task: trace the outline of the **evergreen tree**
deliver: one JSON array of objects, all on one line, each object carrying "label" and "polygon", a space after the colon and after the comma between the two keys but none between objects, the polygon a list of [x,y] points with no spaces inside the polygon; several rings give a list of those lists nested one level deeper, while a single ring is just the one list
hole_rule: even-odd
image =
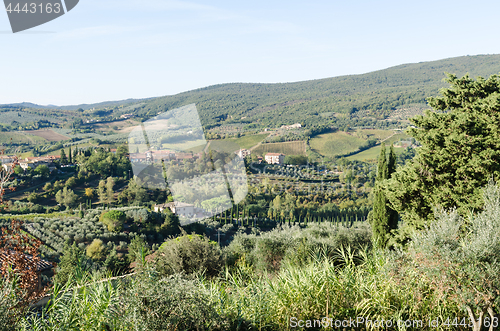
[{"label": "evergreen tree", "polygon": [[71,146],[69,147],[68,156],[69,160],[69,164],[72,164],[73,162]]},{"label": "evergreen tree", "polygon": [[381,248],[386,247],[391,235],[391,230],[397,229],[398,219],[398,213],[391,208],[386,197],[386,193],[383,189],[383,181],[388,180],[395,171],[396,165],[396,154],[395,156],[393,145],[391,145],[388,160],[386,156],[386,147],[384,143],[382,143],[378,164],[376,182],[374,191],[373,212],[372,227],[374,244]]},{"label": "evergreen tree", "polygon": [[[387,201],[386,207],[388,211],[388,228],[391,230],[396,230],[398,226],[399,215],[398,214],[390,205],[391,204]],[[397,159],[396,154],[395,154],[393,145],[391,144],[388,160],[388,179],[390,179],[392,175],[392,174],[396,172],[396,167]],[[384,194],[386,194],[385,191]]]},{"label": "evergreen tree", "polygon": [[415,158],[397,171],[385,185],[387,196],[391,204],[405,220],[405,224],[409,226],[408,232],[413,228],[420,228],[434,218],[433,207],[440,207],[446,209],[456,208],[459,214],[466,215],[473,210],[481,210],[483,206],[481,190],[492,177],[496,179],[500,178],[500,133],[498,124],[500,120],[500,76],[494,75],[487,79],[479,77],[475,81],[467,75],[461,78],[449,74],[447,80],[451,86],[441,91],[442,96],[428,99],[429,104],[434,110],[427,110],[423,116],[417,116],[410,120],[415,127],[409,130],[409,134],[418,141],[421,146],[417,149]]},{"label": "evergreen tree", "polygon": [[66,165],[68,164],[68,160],[65,152],[64,149],[61,149],[60,158],[60,162],[62,165]]},{"label": "evergreen tree", "polygon": [[99,201],[102,205],[103,204],[105,203],[107,199],[106,188],[106,183],[104,180],[100,180],[98,187],[98,191]]}]

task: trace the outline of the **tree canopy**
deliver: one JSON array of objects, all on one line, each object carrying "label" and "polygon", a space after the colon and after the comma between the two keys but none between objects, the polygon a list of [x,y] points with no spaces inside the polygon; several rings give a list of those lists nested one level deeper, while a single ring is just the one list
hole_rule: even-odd
[{"label": "tree canopy", "polygon": [[500,78],[496,74],[486,79],[479,77],[475,80],[466,75],[462,78],[449,74],[446,80],[452,86],[441,90],[441,96],[427,100],[434,111],[427,110],[424,116],[417,116],[411,120],[415,127],[408,131],[420,144],[414,161],[398,169],[391,179],[385,182],[386,195],[394,209],[399,212],[408,223],[417,227],[433,217],[433,207],[441,207],[447,209],[456,208],[462,216],[473,210],[481,210],[483,204],[481,190],[491,178],[498,179],[500,174]]}]

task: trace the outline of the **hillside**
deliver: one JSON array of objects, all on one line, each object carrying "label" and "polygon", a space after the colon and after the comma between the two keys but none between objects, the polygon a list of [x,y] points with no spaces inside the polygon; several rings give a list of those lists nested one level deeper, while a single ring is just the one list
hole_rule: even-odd
[{"label": "hillside", "polygon": [[446,71],[461,76],[468,73],[472,76],[489,76],[500,72],[500,55],[477,55],[460,57],[436,61],[402,65],[361,75],[344,76],[303,82],[276,84],[259,84],[237,83],[212,86],[172,96],[160,97],[146,102],[135,111],[142,117],[148,117],[165,110],[196,102],[204,125],[209,127],[221,125],[250,124],[250,126],[267,127],[278,127],[284,124],[291,124],[302,121],[305,125],[324,123],[326,118],[335,121],[335,113],[351,114],[351,117],[361,117],[372,116],[379,119],[387,118],[397,109],[407,105],[425,107],[427,97],[438,94],[439,89],[447,85],[443,81]]},{"label": "hillside", "polygon": [[[54,107],[63,111],[59,115],[72,122],[75,116],[83,119],[93,116],[104,116],[96,112],[76,112],[76,108],[91,109],[107,108],[105,116],[133,113],[143,119],[151,117],[161,112],[188,104],[196,103],[205,128],[222,127],[245,129],[271,127],[300,122],[306,125],[330,123],[340,125],[347,119],[350,125],[372,126],[374,121],[387,118],[399,120],[407,107],[419,111],[426,106],[426,97],[437,95],[440,88],[447,86],[443,81],[445,71],[459,76],[469,73],[472,77],[481,76],[486,77],[500,72],[500,55],[478,55],[476,56],[465,56],[435,61],[401,65],[382,70],[359,75],[353,75],[291,83],[269,84],[247,83],[234,83],[211,86],[175,95],[139,100],[129,100],[89,105]],[[17,107],[37,107],[26,103]]]}]

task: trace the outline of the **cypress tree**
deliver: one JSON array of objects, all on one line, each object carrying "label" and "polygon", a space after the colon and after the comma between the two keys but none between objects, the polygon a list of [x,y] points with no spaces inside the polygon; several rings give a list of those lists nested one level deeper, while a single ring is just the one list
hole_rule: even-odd
[{"label": "cypress tree", "polygon": [[[397,229],[398,225],[398,221],[399,217],[397,212],[389,206],[387,202],[386,206],[388,213],[388,225],[389,231]],[[392,174],[395,173],[396,169],[396,155],[394,151],[393,145],[391,144],[388,160],[388,178],[391,178]]]},{"label": "cypress tree", "polygon": [[64,149],[61,149],[60,158],[60,162],[62,165],[66,165],[68,162],[68,160],[65,152]]},{"label": "cypress tree", "polygon": [[384,180],[388,178],[388,167],[386,155],[386,148],[385,143],[382,143],[380,155],[378,161],[376,183],[374,191],[373,212],[372,229],[374,242],[377,247],[382,248],[386,246],[388,240],[389,232],[390,231],[388,226],[389,222],[389,214],[387,208],[387,201],[385,195],[380,186],[380,183]]}]

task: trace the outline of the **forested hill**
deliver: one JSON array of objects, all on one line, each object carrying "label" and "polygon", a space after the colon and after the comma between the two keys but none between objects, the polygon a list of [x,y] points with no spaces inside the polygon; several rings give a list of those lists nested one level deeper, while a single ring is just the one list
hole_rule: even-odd
[{"label": "forested hill", "polygon": [[293,83],[273,84],[259,84],[239,83],[216,85],[171,96],[156,98],[144,104],[137,110],[139,115],[148,117],[161,111],[196,102],[205,125],[229,124],[233,122],[257,123],[261,126],[276,126],[298,122],[311,123],[321,123],[325,119],[322,113],[355,113],[360,109],[365,114],[381,118],[388,116],[395,109],[403,105],[414,104],[425,104],[427,97],[437,95],[440,88],[448,85],[443,81],[445,71],[459,76],[469,73],[472,77],[480,76],[484,77],[500,73],[500,55],[480,55],[460,57],[436,61],[402,65],[365,74],[345,76]]},{"label": "forested hill", "polygon": [[[222,84],[199,89],[175,95],[137,101],[129,100],[120,103],[128,107],[121,107],[117,104],[111,105],[113,115],[133,112],[144,120],[166,110],[192,103],[196,103],[204,125],[208,128],[220,125],[243,123],[251,124],[260,127],[272,127],[299,122],[307,125],[325,123],[328,118],[333,118],[340,113],[361,117],[371,116],[380,119],[390,116],[394,110],[405,105],[415,104],[425,106],[426,98],[437,95],[440,88],[448,85],[443,81],[445,71],[460,76],[469,73],[472,77],[481,76],[485,77],[500,73],[500,55],[480,55],[453,58],[436,61],[402,65],[365,74],[344,76],[300,82],[272,84],[240,83]],[[59,107],[59,109],[71,109],[71,107]],[[80,115],[75,111],[75,117]]]}]

